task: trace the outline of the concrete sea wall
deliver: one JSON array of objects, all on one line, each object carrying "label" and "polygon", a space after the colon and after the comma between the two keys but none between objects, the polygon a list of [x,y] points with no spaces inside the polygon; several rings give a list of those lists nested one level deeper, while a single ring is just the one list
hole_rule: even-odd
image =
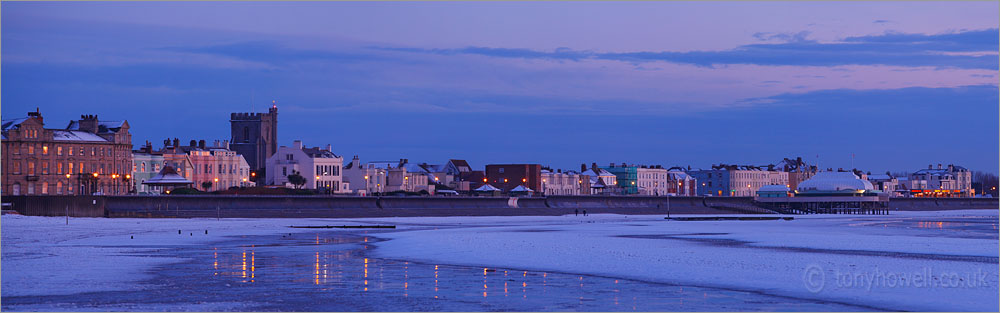
[{"label": "concrete sea wall", "polygon": [[[137,217],[226,218],[243,217],[336,218],[418,216],[503,216],[558,215],[580,213],[653,214],[671,214],[700,214],[773,213],[755,206],[751,197],[669,197],[639,196],[557,196],[526,198],[488,197],[365,197],[331,196],[175,195],[171,196],[3,196],[3,202],[12,204],[10,208],[24,215],[49,216],[99,217]],[[889,203],[889,210],[945,210],[968,209],[998,209],[998,199],[972,198],[892,198]]]}]

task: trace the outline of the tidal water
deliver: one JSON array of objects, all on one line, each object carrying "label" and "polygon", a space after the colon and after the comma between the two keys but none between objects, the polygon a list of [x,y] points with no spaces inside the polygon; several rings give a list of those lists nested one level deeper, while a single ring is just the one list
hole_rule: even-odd
[{"label": "tidal water", "polygon": [[843,304],[774,296],[750,292],[672,285],[602,277],[501,268],[457,266],[373,258],[374,240],[366,231],[349,232],[320,230],[312,233],[240,237],[202,246],[165,247],[149,257],[181,257],[186,261],[155,268],[152,278],[144,280],[135,290],[51,296],[3,297],[3,307],[5,311],[358,311],[857,311],[871,309]]}]

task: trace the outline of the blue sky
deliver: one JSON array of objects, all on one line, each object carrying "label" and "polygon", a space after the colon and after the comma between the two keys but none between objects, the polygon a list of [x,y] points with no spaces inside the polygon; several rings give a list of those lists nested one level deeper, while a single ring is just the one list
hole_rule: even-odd
[{"label": "blue sky", "polygon": [[260,112],[273,100],[278,103],[281,145],[300,139],[313,146],[333,145],[336,153],[371,160],[407,159],[435,163],[451,158],[465,158],[474,164],[530,162],[574,170],[581,163],[636,163],[706,167],[716,162],[766,164],[799,155],[824,167],[849,167],[854,152],[856,167],[874,172],[916,170],[932,163],[953,163],[996,173],[998,156],[998,63],[1000,11],[996,2],[844,2],[478,3],[213,3],[39,3],[3,2],[2,7],[2,118],[17,118],[38,106],[54,128],[81,114],[98,114],[103,119],[129,119],[136,146],[148,139],[158,146],[164,138],[228,140],[228,112],[250,111],[253,101]]}]

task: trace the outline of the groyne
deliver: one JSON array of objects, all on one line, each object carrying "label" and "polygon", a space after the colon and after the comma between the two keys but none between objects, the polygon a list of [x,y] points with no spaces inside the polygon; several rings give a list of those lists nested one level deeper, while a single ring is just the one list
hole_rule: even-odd
[{"label": "groyne", "polygon": [[[432,216],[509,216],[558,215],[579,213],[648,214],[739,214],[767,214],[775,212],[756,206],[751,197],[671,197],[639,196],[558,196],[519,198],[497,197],[364,197],[342,196],[262,196],[232,195],[173,195],[169,196],[3,196],[3,202],[11,204],[10,208],[24,215],[90,217],[213,218],[272,218],[276,217],[299,218],[336,218]],[[984,198],[892,198],[889,202],[889,211],[915,211],[977,209],[998,209],[998,199]]]}]

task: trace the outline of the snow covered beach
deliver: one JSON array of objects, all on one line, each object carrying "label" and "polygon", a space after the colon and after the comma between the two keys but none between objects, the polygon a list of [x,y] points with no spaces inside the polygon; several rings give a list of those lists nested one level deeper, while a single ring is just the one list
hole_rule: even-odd
[{"label": "snow covered beach", "polygon": [[[5,215],[2,219],[2,297],[36,297],[102,291],[129,291],[149,289],[150,269],[185,261],[170,252],[179,247],[201,247],[216,241],[255,236],[317,232],[313,229],[291,229],[288,225],[397,224],[397,231],[372,232],[367,235],[388,240],[374,242],[371,255],[382,259],[575,274],[750,293],[829,305],[834,311],[847,304],[870,310],[922,310],[997,311],[997,210],[972,210],[931,212],[895,212],[887,216],[818,215],[795,216],[793,221],[664,221],[662,216],[632,216],[612,215],[525,217],[456,217],[337,219],[128,219],[73,218],[67,226],[64,219]],[[174,310],[240,310],[240,306],[217,307],[178,303]],[[323,232],[359,232],[336,229]],[[733,309],[752,310],[761,308],[743,307]]]}]

